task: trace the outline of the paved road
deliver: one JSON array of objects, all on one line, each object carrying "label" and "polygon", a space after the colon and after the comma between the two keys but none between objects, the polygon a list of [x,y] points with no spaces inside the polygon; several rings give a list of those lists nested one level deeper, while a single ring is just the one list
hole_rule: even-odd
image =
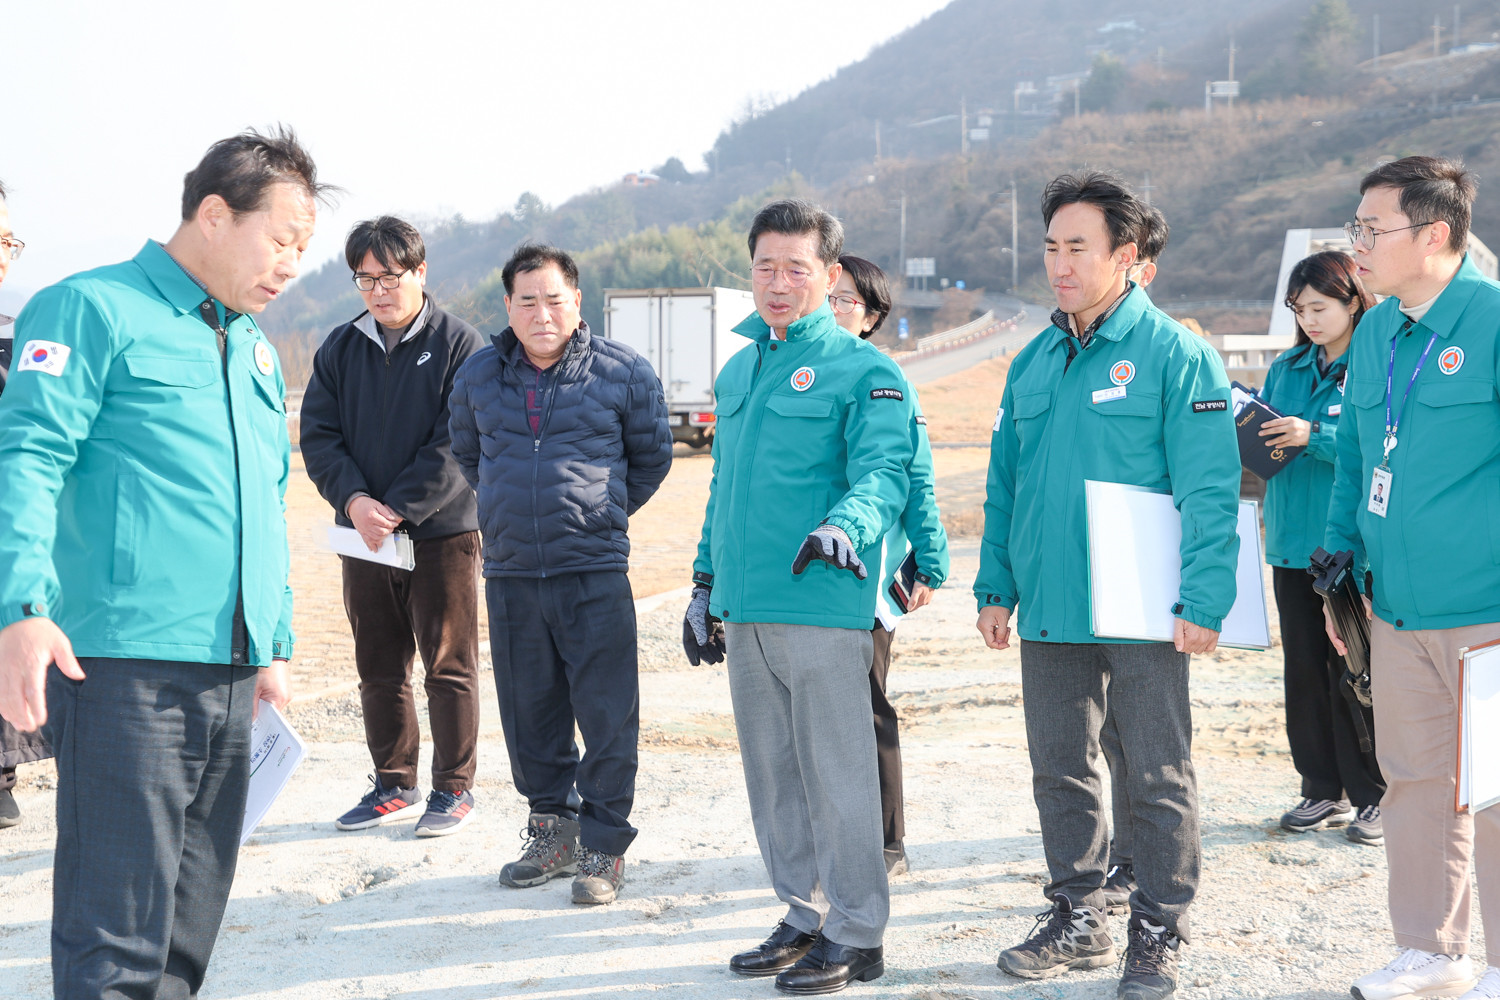
[{"label": "paved road", "polygon": [[1004,353],[1013,353],[1026,345],[1034,335],[1048,326],[1050,310],[1034,304],[1025,304],[1027,317],[1015,331],[1002,332],[950,350],[911,360],[901,366],[912,384],[918,386],[966,369]]}]

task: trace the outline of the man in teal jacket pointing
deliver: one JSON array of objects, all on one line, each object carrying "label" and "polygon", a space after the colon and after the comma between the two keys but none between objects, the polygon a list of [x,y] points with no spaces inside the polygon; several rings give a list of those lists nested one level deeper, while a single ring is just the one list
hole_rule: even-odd
[{"label": "man in teal jacket pointing", "polygon": [[796,993],[824,993],[883,974],[883,935],[889,911],[874,733],[868,709],[872,640],[881,541],[907,504],[916,415],[899,368],[870,344],[842,331],[825,299],[840,275],[841,225],[830,214],[802,201],[781,201],[760,210],[749,232],[755,312],[735,329],[754,343],[730,359],[717,380],[713,475],[683,639],[691,662],[722,655],[711,617],[724,621],[730,686],[754,827],[774,889],[789,909],[766,942],[731,959],[731,969],[743,975],[777,975],[777,988]]},{"label": "man in teal jacket pointing", "polygon": [[44,726],[59,768],[51,960],[57,997],[198,996],[234,875],[249,778],[251,717],[260,699],[285,706],[292,641],[284,496],[290,466],[283,383],[276,355],[252,320],[295,276],[315,222],[316,168],[288,129],[265,136],[250,131],[217,143],[186,178],[180,226],[167,244],[148,241],[133,260],[73,276],[36,294],[16,321],[16,358],[0,407],[0,649],[0,715],[25,732]]},{"label": "man in teal jacket pointing", "polygon": [[[1105,924],[1103,891],[1107,848],[1098,765],[1099,733],[1106,710],[1115,718],[1128,782],[1138,888],[1131,894],[1126,967],[1119,988],[1120,1000],[1161,1000],[1175,991],[1177,950],[1188,937],[1187,911],[1199,881],[1200,853],[1188,690],[1189,654],[1212,652],[1235,595],[1238,453],[1223,367],[1214,349],[1159,312],[1129,279],[1146,207],[1112,176],[1092,172],[1056,178],[1043,193],[1047,272],[1059,303],[1052,324],[1020,352],[1011,366],[994,428],[979,576],[974,586],[980,609],[977,626],[990,648],[1008,648],[1011,614],[1021,605],[1023,695],[1034,790],[1050,874],[1051,915],[1023,944],[1000,953],[999,966],[1012,975],[1035,979],[1114,963],[1115,949]],[[1170,492],[1182,521],[1181,586],[1175,606],[1175,643],[1128,642],[1095,636],[1092,632],[1084,481],[1118,482]]]}]

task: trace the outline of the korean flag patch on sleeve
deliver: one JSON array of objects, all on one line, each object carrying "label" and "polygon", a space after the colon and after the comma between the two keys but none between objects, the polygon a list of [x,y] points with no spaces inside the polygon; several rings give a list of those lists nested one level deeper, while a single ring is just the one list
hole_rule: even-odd
[{"label": "korean flag patch on sleeve", "polygon": [[32,340],[27,342],[18,356],[15,369],[17,372],[33,370],[60,377],[65,368],[71,351],[69,347],[57,343],[38,340]]}]

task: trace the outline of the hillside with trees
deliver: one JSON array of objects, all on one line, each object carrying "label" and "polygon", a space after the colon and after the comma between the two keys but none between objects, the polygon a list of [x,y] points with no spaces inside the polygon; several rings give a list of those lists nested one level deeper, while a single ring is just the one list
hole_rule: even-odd
[{"label": "hillside with trees", "polygon": [[[1042,9],[1013,0],[959,0],[798,97],[772,107],[753,105],[722,133],[696,174],[674,159],[656,168],[652,186],[611,185],[551,207],[525,194],[511,211],[483,223],[458,218],[425,222],[435,295],[491,333],[505,325],[498,266],[524,238],[550,241],[580,255],[587,321],[600,324],[603,288],[725,284],[745,288],[748,260],[742,237],[755,210],[772,196],[796,191],[823,201],[844,219],[851,248],[897,273],[904,257],[934,256],[941,278],[998,293],[1012,288],[1012,254],[1018,252],[1018,294],[1045,302],[1038,197],[1048,177],[1083,167],[1111,168],[1151,197],[1172,223],[1172,238],[1152,293],[1160,300],[1270,299],[1285,228],[1341,224],[1357,202],[1357,179],[1378,161],[1419,151],[1462,156],[1483,180],[1474,229],[1491,244],[1500,239],[1500,49],[1451,54],[1453,4],[1426,0],[1246,0],[1227,12],[1166,2],[1065,2]],[[286,354],[291,377],[322,336],[362,307],[341,261],[303,278],[266,316],[267,329]],[[1500,38],[1500,14],[1471,3],[1464,6],[1458,42],[1483,45]],[[1231,47],[1241,97],[1204,112],[1204,81],[1227,79]],[[1016,191],[1018,246],[1011,246],[1011,185]],[[1373,58],[1378,14],[1381,55]]]}]

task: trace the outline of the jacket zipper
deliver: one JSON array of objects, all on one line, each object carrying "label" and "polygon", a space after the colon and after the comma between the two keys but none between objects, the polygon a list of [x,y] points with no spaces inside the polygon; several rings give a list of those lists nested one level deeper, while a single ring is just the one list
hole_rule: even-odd
[{"label": "jacket zipper", "polygon": [[205,299],[200,306],[200,315],[216,334],[218,350],[221,356],[221,372],[225,388],[226,408],[234,458],[236,503],[240,517],[240,529],[237,535],[237,586],[231,636],[231,663],[237,667],[247,664],[248,638],[244,615],[243,592],[243,506],[240,490],[241,475],[237,436],[232,404],[232,394],[227,351],[228,332],[219,320],[212,299]]}]

